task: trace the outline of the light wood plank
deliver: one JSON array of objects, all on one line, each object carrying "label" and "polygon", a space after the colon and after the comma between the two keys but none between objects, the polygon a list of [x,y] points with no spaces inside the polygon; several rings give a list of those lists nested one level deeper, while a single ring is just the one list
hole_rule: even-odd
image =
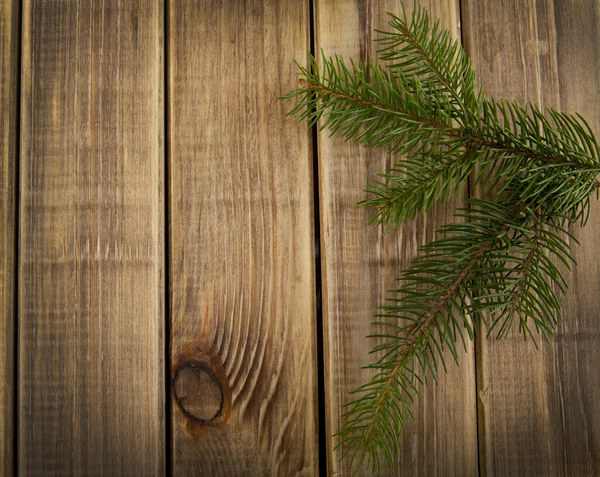
[{"label": "light wood plank", "polygon": [[[325,366],[328,465],[330,475],[352,475],[347,461],[339,462],[343,449],[332,450],[337,440],[330,436],[342,427],[341,405],[349,400],[348,392],[369,379],[370,374],[359,368],[372,360],[368,353],[374,343],[364,338],[375,330],[370,324],[379,306],[383,304],[387,289],[393,288],[400,269],[407,266],[417,252],[417,247],[433,239],[433,231],[451,219],[453,208],[464,205],[466,189],[450,204],[437,206],[426,215],[387,235],[380,229],[368,228],[368,218],[372,212],[358,207],[357,202],[365,198],[363,191],[367,181],[391,166],[397,158],[390,158],[385,151],[369,151],[360,146],[344,143],[339,137],[329,138],[329,132],[319,133],[319,170],[324,284]],[[468,352],[460,355],[460,368],[450,362],[448,375],[442,376],[437,388],[433,383],[423,389],[423,399],[413,406],[416,421],[408,426],[406,439],[402,440],[395,469],[386,471],[383,475],[428,476],[433,475],[464,476],[477,475],[477,457],[474,368],[471,345]],[[388,21],[386,11],[401,13],[398,1],[316,0],[316,50],[323,49],[326,55],[341,54],[346,57],[360,58],[367,62],[376,60],[373,28],[386,29]],[[441,18],[443,26],[450,29],[455,37],[459,36],[459,4],[453,0],[434,0],[423,3],[435,18]],[[409,12],[413,2],[405,2]],[[371,475],[365,471],[359,475]]]},{"label": "light wood plank", "polygon": [[[600,207],[595,200],[590,221],[584,230],[575,226],[572,230],[581,242],[581,248],[572,243],[578,264],[566,277],[570,285],[568,296],[563,299],[563,311],[557,336],[538,351],[515,333],[510,338],[500,341],[481,341],[478,345],[478,383],[482,476],[581,476],[600,475],[600,406],[597,396],[600,386],[600,376],[594,366],[600,358],[600,324],[597,312],[600,305],[600,263],[597,245],[600,239]],[[466,46],[473,59],[480,83],[488,93],[509,99],[528,100],[547,108],[551,107],[567,112],[580,112],[589,120],[595,131],[600,132],[600,105],[594,100],[600,93],[600,55],[600,3],[594,0],[568,1],[481,2],[471,0],[463,2]]]},{"label": "light wood plank", "polygon": [[220,476],[317,475],[318,452],[316,399],[315,300],[312,210],[312,161],[309,134],[305,127],[283,115],[291,106],[275,99],[297,85],[293,57],[305,62],[309,36],[308,3],[291,0],[202,2],[190,0],[171,0],[169,16],[169,103],[171,268],[172,312],[173,472],[175,476],[202,475]]},{"label": "light wood plank", "polygon": [[0,82],[0,270],[0,475],[6,477],[13,476],[14,437],[14,404],[15,352],[14,345],[15,321],[14,312],[15,242],[15,215],[17,151],[16,133],[18,122],[17,112],[18,98],[18,83],[20,6],[18,0],[11,0],[0,3]]},{"label": "light wood plank", "polygon": [[19,463],[20,475],[161,475],[164,471],[164,285],[163,204],[164,124],[162,51],[163,5],[161,0],[82,2],[73,1],[31,0],[24,2],[22,101],[22,162],[21,171],[19,295],[20,396]]}]

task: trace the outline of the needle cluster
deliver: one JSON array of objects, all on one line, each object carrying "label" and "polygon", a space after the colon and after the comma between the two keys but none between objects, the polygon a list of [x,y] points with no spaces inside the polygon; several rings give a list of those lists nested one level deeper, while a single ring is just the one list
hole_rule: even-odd
[{"label": "needle cluster", "polygon": [[600,151],[592,130],[581,116],[489,98],[478,88],[470,60],[462,48],[438,22],[432,23],[426,10],[416,5],[412,14],[389,15],[389,31],[379,31],[378,62],[368,65],[322,54],[321,66],[313,56],[308,67],[299,65],[299,88],[285,96],[299,101],[289,114],[371,148],[385,147],[399,159],[395,165],[365,186],[368,198],[361,203],[374,209],[373,223],[392,229],[428,210],[435,202],[448,200],[469,177],[487,199],[469,200],[468,208],[456,211],[457,221],[438,230],[437,239],[421,248],[419,256],[402,273],[377,317],[373,362],[365,367],[373,370],[373,379],[354,390],[346,407],[338,444],[354,467],[365,465],[377,473],[383,460],[393,463],[399,437],[422,382],[436,380],[449,355],[458,360],[457,348],[474,338],[477,322],[483,322],[488,335],[503,338],[516,322],[524,338],[547,337],[555,331],[560,307],[559,297],[567,288],[558,264],[571,265],[569,225],[578,222],[583,225],[589,216],[590,194],[599,187]]}]

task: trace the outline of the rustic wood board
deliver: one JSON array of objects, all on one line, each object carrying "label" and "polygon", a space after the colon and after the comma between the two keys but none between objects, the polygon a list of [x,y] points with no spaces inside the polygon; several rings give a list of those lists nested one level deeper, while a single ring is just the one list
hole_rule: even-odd
[{"label": "rustic wood board", "polygon": [[0,91],[0,315],[0,475],[4,477],[12,477],[14,464],[14,374],[15,360],[14,338],[15,328],[14,305],[15,250],[16,204],[17,131],[18,82],[20,19],[20,5],[18,1],[11,0],[0,3]]},{"label": "rustic wood board", "polygon": [[39,0],[24,2],[23,21],[19,299],[19,475],[161,475],[164,471],[165,452],[164,429],[164,221],[163,172],[164,168],[163,37],[163,4],[161,0],[88,2]]},{"label": "rustic wood board", "polygon": [[[417,252],[417,247],[432,239],[434,230],[450,220],[454,207],[464,205],[466,187],[452,203],[436,207],[427,214],[386,235],[382,230],[367,227],[368,218],[372,212],[358,207],[357,202],[365,198],[363,191],[367,181],[391,166],[394,160],[384,151],[367,151],[363,147],[343,143],[339,137],[330,138],[327,130],[318,135],[323,285],[323,318],[324,326],[328,469],[330,475],[352,475],[347,462],[339,462],[342,450],[333,448],[337,442],[331,435],[339,431],[342,424],[341,405],[349,400],[348,392],[369,379],[369,373],[359,368],[370,362],[369,351],[374,343],[364,338],[375,331],[370,324],[378,306],[384,304],[385,291],[393,287],[400,269],[407,266]],[[402,441],[395,469],[386,471],[384,475],[423,475],[468,476],[477,474],[477,456],[475,375],[472,345],[466,354],[461,354],[458,368],[450,362],[448,375],[441,377],[439,385],[430,384],[423,390],[423,399],[414,406],[416,421],[408,426],[406,439]],[[360,58],[367,62],[376,60],[373,28],[385,29],[388,22],[386,11],[401,13],[398,1],[316,0],[316,51],[323,49],[326,55],[341,54],[346,57]],[[424,2],[434,18],[441,18],[444,26],[459,38],[459,3],[452,0]],[[405,2],[409,12],[412,2]],[[360,475],[371,475],[366,470]]]},{"label": "rustic wood board", "polygon": [[296,86],[294,58],[304,63],[309,44],[309,3],[296,1],[200,2],[189,0],[171,0],[169,6],[169,113],[169,148],[171,335],[173,413],[172,467],[174,476],[201,475],[316,475],[318,466],[315,295],[313,244],[312,157],[309,130],[283,115],[291,106],[275,99]]},{"label": "rustic wood board", "polygon": [[[583,230],[575,226],[572,230],[581,242],[581,247],[573,244],[576,259],[580,264],[566,277],[570,285],[568,296],[563,299],[563,311],[557,336],[538,351],[515,333],[503,341],[479,341],[477,350],[479,427],[482,476],[578,476],[600,475],[600,406],[597,396],[600,380],[595,364],[600,358],[600,324],[597,311],[600,304],[600,263],[597,244],[600,240],[600,206],[594,201],[590,222]],[[600,132],[600,104],[595,99],[600,93],[600,78],[597,73],[600,65],[600,5],[595,0],[573,1],[482,2],[470,0],[463,2],[464,37],[466,47],[473,60],[481,84],[487,93],[506,98],[526,101],[572,113],[579,112],[590,121],[595,131]]]}]

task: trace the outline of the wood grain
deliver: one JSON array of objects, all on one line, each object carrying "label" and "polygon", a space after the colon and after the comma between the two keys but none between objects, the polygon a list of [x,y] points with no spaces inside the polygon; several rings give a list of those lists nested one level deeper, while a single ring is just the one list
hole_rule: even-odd
[{"label": "wood grain", "polygon": [[16,204],[17,132],[18,119],[17,115],[18,95],[20,12],[20,2],[11,0],[0,3],[0,93],[0,282],[0,476],[9,477],[13,475],[14,459],[14,400],[15,358],[14,339],[15,327],[14,304],[15,282],[15,250]]},{"label": "wood grain", "polygon": [[[597,310],[600,304],[600,261],[598,257],[598,244],[600,240],[600,206],[594,201],[590,221],[584,230],[574,226],[572,231],[581,243],[581,248],[572,243],[578,265],[566,277],[571,286],[564,300],[558,335],[538,351],[515,333],[505,341],[479,341],[477,352],[480,444],[483,476],[582,476],[600,475],[600,406],[597,396],[600,380],[595,364],[600,358],[600,323]],[[596,99],[600,94],[600,26],[600,4],[595,0],[567,1],[481,2],[470,0],[463,2],[464,39],[480,81],[487,93],[510,99],[527,100],[547,108],[554,108],[571,113],[578,112],[588,119],[595,131],[600,132],[600,105]]]},{"label": "wood grain", "polygon": [[[450,204],[437,206],[427,214],[386,235],[381,229],[370,228],[367,224],[371,212],[356,206],[357,202],[365,198],[363,191],[367,181],[391,166],[396,159],[389,157],[385,151],[372,151],[356,145],[348,144],[324,131],[318,137],[324,296],[326,409],[328,437],[339,431],[342,425],[341,405],[349,400],[348,392],[369,379],[370,373],[359,368],[370,362],[369,352],[374,343],[364,338],[375,331],[370,323],[399,272],[417,254],[417,247],[433,239],[433,231],[451,219],[452,209],[465,203],[466,188]],[[468,353],[459,356],[461,364],[458,368],[450,363],[448,375],[441,377],[438,387],[432,384],[423,389],[423,399],[412,407],[417,420],[408,426],[406,439],[402,440],[395,468],[387,470],[384,475],[429,476],[433,475],[466,476],[477,474],[477,455],[475,397],[475,376],[472,349],[470,345]],[[359,58],[366,62],[376,61],[373,28],[386,29],[388,21],[386,11],[400,13],[398,2],[317,0],[316,5],[316,51],[323,49],[326,55],[340,54],[346,57]],[[423,3],[435,18],[441,18],[444,27],[450,28],[455,37],[459,36],[459,13],[457,1],[437,0]],[[347,461],[339,462],[343,449],[332,450],[337,441],[330,437],[327,443],[329,474],[334,475],[351,475]],[[405,2],[408,10],[413,2]],[[371,475],[365,471],[360,475]]]},{"label": "wood grain", "polygon": [[[293,1],[201,2],[189,0],[170,0],[169,39],[170,260],[173,418],[173,472],[174,476],[201,475],[222,476],[317,475],[317,463],[315,307],[312,200],[312,160],[309,131],[283,114],[292,106],[275,99],[296,86],[294,58],[305,62],[309,36],[308,2]],[[216,403],[222,404],[215,416]]]},{"label": "wood grain", "polygon": [[164,471],[164,275],[163,214],[164,124],[162,52],[163,4],[161,0],[91,2],[32,0],[23,2],[22,112],[19,295],[20,396],[19,475],[161,475]]}]

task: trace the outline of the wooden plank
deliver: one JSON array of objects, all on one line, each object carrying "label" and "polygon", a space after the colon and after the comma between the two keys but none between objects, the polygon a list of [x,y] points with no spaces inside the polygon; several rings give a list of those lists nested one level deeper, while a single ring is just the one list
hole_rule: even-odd
[{"label": "wooden plank", "polygon": [[16,213],[15,208],[16,190],[17,144],[16,139],[18,120],[17,114],[18,96],[19,38],[20,13],[19,1],[3,1],[0,5],[0,89],[0,164],[0,476],[9,477],[13,475],[14,459],[14,399],[15,355],[14,344],[15,322],[14,312],[15,242]]},{"label": "wooden plank", "polygon": [[[584,229],[573,227],[573,232],[581,242],[581,247],[573,244],[577,266],[566,278],[570,285],[568,295],[563,301],[563,311],[557,336],[538,351],[515,334],[502,341],[481,341],[478,345],[478,401],[482,476],[529,476],[533,475],[572,476],[600,475],[600,404],[597,398],[600,381],[595,365],[600,358],[600,323],[596,317],[600,302],[600,262],[597,257],[600,235],[600,206],[594,201],[590,222]],[[464,37],[480,81],[487,93],[510,99],[528,100],[547,108],[551,107],[567,112],[579,112],[590,121],[594,130],[600,133],[600,104],[589,99],[600,95],[600,79],[597,73],[600,63],[598,52],[600,46],[599,5],[595,0],[541,2],[532,0],[521,2],[481,2],[470,0],[463,2]]]},{"label": "wooden plank", "polygon": [[164,123],[162,50],[163,8],[162,0],[85,2],[41,0],[23,2],[22,120],[19,291],[20,401],[19,475],[161,475],[164,471],[164,274],[163,215]]},{"label": "wooden plank", "polygon": [[171,0],[169,16],[169,102],[171,270],[172,312],[173,472],[175,476],[200,475],[316,475],[318,453],[316,398],[315,302],[312,206],[312,159],[309,133],[304,126],[283,116],[291,106],[275,99],[296,86],[294,58],[305,61],[309,37],[308,3],[295,1],[201,2],[190,0]]},{"label": "wooden plank", "polygon": [[[373,213],[356,206],[357,202],[365,198],[363,191],[367,181],[391,166],[397,158],[390,158],[385,151],[371,151],[359,146],[343,143],[339,137],[330,138],[325,130],[318,137],[324,296],[326,413],[328,437],[339,431],[342,425],[341,405],[349,400],[348,392],[369,379],[370,374],[359,367],[371,362],[368,353],[374,343],[364,337],[374,332],[370,324],[388,289],[393,288],[398,273],[417,254],[417,247],[433,239],[433,231],[451,219],[453,208],[464,205],[466,188],[450,204],[437,206],[427,214],[386,235],[382,230],[368,227],[368,217]],[[474,365],[471,345],[467,354],[460,355],[460,367],[449,366],[449,374],[441,377],[438,387],[432,384],[423,389],[423,399],[412,407],[417,419],[407,427],[407,439],[402,440],[395,469],[386,471],[384,475],[426,475],[465,476],[477,474],[477,456]],[[376,61],[373,28],[385,29],[388,22],[386,11],[401,13],[398,1],[317,0],[316,5],[316,51],[323,49],[326,55],[341,54],[346,57],[359,58],[366,62]],[[423,3],[435,18],[441,18],[444,27],[450,29],[455,37],[459,36],[459,4],[453,0],[434,0]],[[330,436],[327,445],[329,474],[334,475],[352,475],[347,461],[339,462],[343,449],[333,450],[336,440]],[[405,2],[410,13],[411,2]],[[359,475],[371,475],[366,470]]]}]

